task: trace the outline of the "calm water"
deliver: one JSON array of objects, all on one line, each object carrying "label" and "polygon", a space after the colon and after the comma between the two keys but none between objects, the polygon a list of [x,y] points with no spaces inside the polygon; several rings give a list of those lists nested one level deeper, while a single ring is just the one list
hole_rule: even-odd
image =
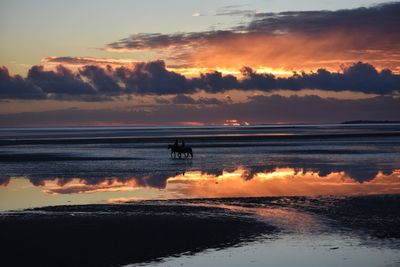
[{"label": "calm water", "polygon": [[[96,203],[114,203],[147,199],[216,198],[238,197],[242,200],[185,201],[178,204],[216,206],[253,216],[280,229],[279,233],[273,236],[262,236],[257,241],[230,248],[205,250],[196,254],[180,255],[142,264],[152,266],[286,266],[400,266],[399,252],[400,242],[396,235],[389,234],[389,238],[376,238],[366,233],[353,233],[352,228],[346,230],[334,225],[331,221],[346,222],[347,216],[336,218],[324,211],[331,209],[332,203],[328,201],[316,206],[325,208],[315,211],[312,207],[312,198],[301,204],[281,196],[308,196],[312,197],[333,195],[341,197],[360,195],[389,194],[396,195],[400,194],[400,124],[382,125],[282,125],[247,127],[177,127],[173,128],[117,127],[107,127],[40,129],[23,128],[19,129],[0,129],[0,210],[4,211],[53,205],[66,205]],[[166,145],[174,143],[175,139],[184,140],[194,151],[194,159],[172,159]],[[385,201],[380,201],[378,209],[384,212],[376,215],[374,220],[382,220],[382,226],[392,221],[398,223],[398,213],[392,214],[393,208],[385,205]],[[365,215],[353,215],[368,225],[370,210],[366,208]],[[241,197],[257,197],[278,196],[277,200],[246,199]],[[368,203],[375,206],[376,199],[371,198]],[[360,210],[356,206],[349,208],[345,210]]]},{"label": "calm water", "polygon": [[335,267],[341,266],[345,267],[362,266],[380,267],[387,266],[399,266],[400,262],[399,249],[393,249],[362,245],[360,239],[333,234],[331,235],[283,235],[277,240],[272,241],[267,238],[263,241],[254,242],[241,247],[234,247],[221,250],[210,250],[191,256],[169,257],[160,262],[153,262],[137,265],[126,265],[129,266],[189,266],[195,267],[208,266],[249,266],[258,267],[265,266],[282,267],[286,266],[307,267],[311,266],[316,267],[320,266]]},{"label": "calm water", "polygon": [[[0,184],[0,209],[4,210],[57,204],[113,202],[133,199],[252,196],[342,194],[400,193],[398,184],[400,168],[400,124],[382,125],[281,125],[250,127],[181,127],[169,128],[115,127],[65,128],[50,128],[40,129],[24,128],[0,130]],[[194,159],[171,159],[166,145],[173,143],[175,139],[184,139],[187,145],[193,147]]]}]

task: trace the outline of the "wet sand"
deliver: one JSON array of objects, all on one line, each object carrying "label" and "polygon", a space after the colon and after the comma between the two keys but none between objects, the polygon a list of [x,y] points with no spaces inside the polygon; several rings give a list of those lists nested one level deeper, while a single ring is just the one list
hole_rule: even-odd
[{"label": "wet sand", "polygon": [[110,205],[101,205],[58,206],[33,209],[20,212],[13,212],[3,213],[0,219],[0,231],[2,258],[2,262],[7,262],[14,266],[119,266],[124,264],[148,261],[182,253],[193,253],[208,248],[224,248],[255,239],[263,234],[276,232],[276,228],[246,215],[220,208],[183,206],[177,205],[123,205]]},{"label": "wet sand", "polygon": [[[54,206],[2,213],[0,217],[0,231],[2,260],[16,266],[104,266],[139,265],[161,266],[165,263],[174,266],[188,263],[193,266],[199,266],[214,257],[221,266],[242,266],[237,263],[264,266],[267,261],[274,266],[305,266],[322,264],[329,259],[331,266],[350,266],[361,264],[365,266],[380,266],[384,263],[389,266],[398,264],[400,257],[396,256],[400,248],[400,195],[375,195],[373,196],[341,197],[268,197],[246,198],[193,199],[155,201],[155,200],[121,204]],[[293,265],[299,257],[302,265]]]},{"label": "wet sand", "polygon": [[300,197],[296,196],[288,197],[259,197],[237,198],[203,199],[184,200],[195,204],[202,203],[206,203],[211,206],[226,205],[241,207],[240,211],[244,212],[246,207],[250,211],[259,209],[278,210],[282,209],[296,211],[297,216],[307,214],[319,219],[328,229],[323,230],[349,232],[353,234],[357,234],[361,237],[366,237],[380,239],[396,239],[395,243],[400,249],[400,195],[370,195],[368,196],[350,196]]},{"label": "wet sand", "polygon": [[235,247],[229,247],[219,250],[209,249],[193,255],[183,255],[179,257],[168,257],[159,262],[149,262],[138,265],[134,264],[129,266],[189,266],[194,267],[209,266],[232,267],[246,266],[261,267],[268,266],[275,267],[290,266],[303,267],[318,266],[335,267],[339,266],[346,267],[360,266],[369,267],[400,266],[400,240],[398,232],[400,225],[400,195],[372,195],[370,196],[344,197],[271,197],[249,198],[203,199],[191,200],[192,205],[223,207],[230,210],[254,215],[279,229],[275,235],[266,235],[258,240]]}]

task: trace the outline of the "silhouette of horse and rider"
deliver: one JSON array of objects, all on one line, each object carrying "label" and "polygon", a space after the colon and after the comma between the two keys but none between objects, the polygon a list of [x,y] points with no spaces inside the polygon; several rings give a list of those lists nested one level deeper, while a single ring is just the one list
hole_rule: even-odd
[{"label": "silhouette of horse and rider", "polygon": [[182,153],[187,159],[189,156],[190,155],[192,159],[193,157],[193,152],[191,147],[185,145],[185,144],[184,140],[181,141],[181,145],[179,145],[178,140],[175,140],[175,143],[172,145],[168,145],[168,149],[172,150],[171,151],[171,157],[176,158],[177,155],[175,154],[178,154],[178,158],[182,159]]}]

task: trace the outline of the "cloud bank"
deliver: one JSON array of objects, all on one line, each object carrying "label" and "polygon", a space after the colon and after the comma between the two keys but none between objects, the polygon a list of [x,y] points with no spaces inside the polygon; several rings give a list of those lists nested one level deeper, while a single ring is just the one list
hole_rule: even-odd
[{"label": "cloud bank", "polygon": [[218,71],[202,74],[198,77],[187,78],[183,75],[167,69],[164,61],[140,62],[130,67],[122,66],[114,68],[110,66],[103,67],[96,65],[85,65],[74,72],[60,64],[53,70],[45,70],[43,66],[34,66],[30,69],[26,78],[11,75],[6,67],[0,68],[0,99],[50,99],[65,100],[98,101],[110,100],[114,97],[125,95],[164,95],[191,94],[203,91],[210,93],[220,93],[235,89],[244,91],[255,90],[269,92],[280,89],[294,90],[311,89],[318,89],[328,91],[350,91],[386,95],[400,91],[400,75],[386,69],[379,71],[373,66],[367,63],[358,62],[346,68],[341,72],[331,72],[325,69],[319,69],[315,72],[305,73],[294,73],[288,77],[277,77],[272,74],[258,73],[249,67],[243,67],[241,71],[243,78],[238,78],[232,75],[224,75]]}]

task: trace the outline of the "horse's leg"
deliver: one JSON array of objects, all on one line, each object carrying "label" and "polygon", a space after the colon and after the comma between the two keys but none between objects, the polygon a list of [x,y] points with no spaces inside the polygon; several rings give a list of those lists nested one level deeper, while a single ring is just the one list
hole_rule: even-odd
[{"label": "horse's leg", "polygon": [[179,154],[179,159],[181,159],[182,155],[182,153],[180,151],[179,153],[178,156]]}]

